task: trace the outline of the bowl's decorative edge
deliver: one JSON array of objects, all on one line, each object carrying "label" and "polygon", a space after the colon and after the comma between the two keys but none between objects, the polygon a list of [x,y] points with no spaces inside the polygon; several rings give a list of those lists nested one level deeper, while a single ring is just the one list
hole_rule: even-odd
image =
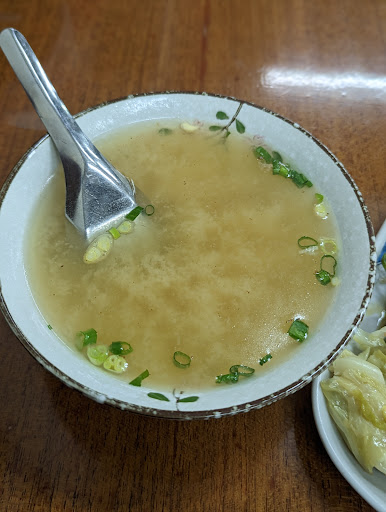
[{"label": "bowl's decorative edge", "polygon": [[[213,93],[190,91],[162,91],[160,92],[150,92],[131,95],[108,101],[102,103],[84,110],[74,116],[77,119],[92,111],[121,101],[154,95],[165,95],[172,94],[209,96],[226,100],[230,100],[253,107],[274,116],[291,125],[313,141],[333,160],[349,183],[357,198],[363,214],[368,234],[370,250],[369,255],[370,266],[366,289],[360,308],[350,327],[337,346],[325,359],[309,372],[293,383],[273,394],[265,396],[249,403],[242,404],[217,410],[189,411],[156,409],[124,402],[92,390],[69,377],[42,356],[33,346],[18,327],[7,307],[0,285],[0,308],[12,330],[22,344],[39,363],[69,387],[100,403],[105,403],[119,409],[162,418],[183,420],[219,418],[262,408],[296,392],[308,384],[328,366],[338,356],[350,339],[353,331],[362,320],[370,300],[375,280],[376,261],[375,237],[370,217],[362,195],[353,179],[343,165],[328,148],[310,133],[298,124],[271,110],[247,101],[240,100],[230,96],[225,96]],[[16,174],[27,159],[49,136],[45,135],[36,142],[22,157],[9,174],[0,191],[0,209],[5,196]]]}]

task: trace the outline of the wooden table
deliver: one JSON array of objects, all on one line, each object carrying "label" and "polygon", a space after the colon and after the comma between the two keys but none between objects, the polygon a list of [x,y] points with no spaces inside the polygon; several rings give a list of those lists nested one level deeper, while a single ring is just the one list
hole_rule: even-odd
[{"label": "wooden table", "polygon": [[[326,144],[346,166],[364,195],[376,232],[386,215],[385,187],[386,125],[386,2],[382,0],[192,0],[93,0],[2,0],[0,7],[0,29],[13,26],[24,33],[72,114],[104,101],[143,91],[198,90],[235,96],[272,109],[297,122]],[[327,455],[317,433],[311,409],[310,386],[262,410],[218,420],[181,422],[139,416],[95,403],[67,387],[42,368],[20,344],[1,315],[0,322],[0,511],[9,511],[228,511],[368,511],[372,508],[346,483]],[[29,146],[44,134],[44,129],[2,53],[0,57],[0,153],[1,157],[0,184]]]}]

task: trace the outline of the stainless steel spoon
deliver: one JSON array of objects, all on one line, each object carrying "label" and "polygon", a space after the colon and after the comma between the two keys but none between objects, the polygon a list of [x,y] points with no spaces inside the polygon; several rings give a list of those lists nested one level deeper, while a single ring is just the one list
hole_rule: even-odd
[{"label": "stainless steel spoon", "polygon": [[0,45],[3,51],[57,148],[64,169],[66,186],[66,197],[65,214],[68,219],[89,241],[118,223],[129,212],[136,207],[134,183],[116,170],[102,155],[82,131],[61,100],[49,80],[31,48],[22,34],[13,28],[7,28],[0,33]]}]

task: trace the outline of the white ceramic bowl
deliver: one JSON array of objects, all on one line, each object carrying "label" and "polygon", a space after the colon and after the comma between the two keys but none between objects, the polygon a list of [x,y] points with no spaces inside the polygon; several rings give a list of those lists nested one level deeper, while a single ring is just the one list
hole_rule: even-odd
[{"label": "white ceramic bowl", "polygon": [[296,360],[290,358],[262,376],[233,386],[222,386],[199,394],[197,402],[177,403],[171,392],[164,391],[171,401],[159,401],[148,397],[146,386],[135,388],[94,367],[74,353],[49,329],[32,297],[26,276],[23,257],[24,238],[33,211],[43,188],[60,162],[49,136],[43,138],[25,155],[11,173],[0,194],[0,262],[1,308],[11,327],[23,344],[41,364],[71,387],[100,402],[105,402],[127,410],[158,416],[185,419],[219,417],[262,407],[290,394],[307,384],[330,363],[348,340],[354,327],[360,322],[370,297],[374,278],[375,258],[373,229],[361,195],[349,174],[331,153],[319,142],[297,124],[263,108],[233,99],[206,94],[184,93],[164,93],[129,97],[87,110],[78,116],[78,123],[91,139],[130,124],[147,120],[178,119],[185,121],[201,121],[216,125],[216,112],[221,110],[231,114],[243,103],[238,119],[246,126],[248,135],[261,137],[267,146],[278,150],[290,164],[306,173],[318,192],[326,195],[336,217],[342,240],[340,263],[341,283],[334,307],[313,335],[296,354]]}]

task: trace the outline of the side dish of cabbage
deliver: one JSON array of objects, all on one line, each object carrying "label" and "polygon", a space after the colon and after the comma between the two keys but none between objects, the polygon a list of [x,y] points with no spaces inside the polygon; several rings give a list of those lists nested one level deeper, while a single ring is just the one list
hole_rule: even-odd
[{"label": "side dish of cabbage", "polygon": [[354,339],[361,351],[358,356],[349,350],[343,351],[330,368],[333,377],[321,382],[322,390],[327,401],[328,409],[349,448],[363,468],[371,474],[374,468],[386,474],[386,330],[386,326],[370,334],[358,328]]}]

